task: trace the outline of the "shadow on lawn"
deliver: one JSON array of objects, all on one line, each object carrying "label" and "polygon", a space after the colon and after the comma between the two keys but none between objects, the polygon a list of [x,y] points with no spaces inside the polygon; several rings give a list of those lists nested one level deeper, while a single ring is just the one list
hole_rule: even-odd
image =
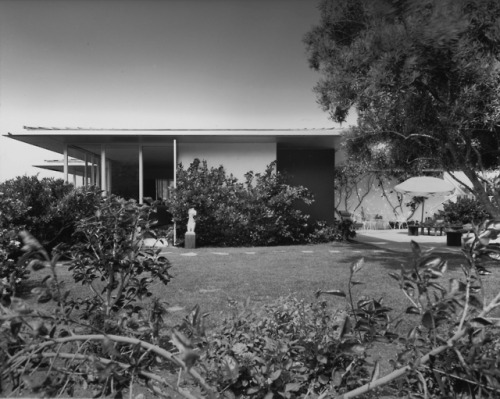
[{"label": "shadow on lawn", "polygon": [[[382,249],[376,246],[364,243],[355,242],[351,242],[353,250],[364,251],[364,253],[353,253],[346,252],[345,261],[349,263],[355,262],[364,257],[366,265],[377,264],[390,271],[396,270],[400,270],[401,265],[408,265],[412,262],[413,254],[410,252],[401,252],[388,249]],[[448,270],[453,271],[461,270],[461,264],[466,264],[467,262],[463,254],[445,251],[437,249],[431,253],[445,259],[448,263]],[[430,248],[430,246],[421,246],[421,249],[424,251]],[[410,243],[408,243],[408,249],[410,249]]]}]

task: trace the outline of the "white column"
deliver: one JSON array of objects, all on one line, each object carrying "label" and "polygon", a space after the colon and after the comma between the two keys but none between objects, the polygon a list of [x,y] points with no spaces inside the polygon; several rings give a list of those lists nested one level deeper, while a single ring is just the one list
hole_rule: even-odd
[{"label": "white column", "polygon": [[68,158],[68,147],[65,143],[63,150],[63,166],[64,182],[67,183],[69,182],[68,177],[69,173]]},{"label": "white column", "polygon": [[91,156],[91,185],[94,186],[95,186],[96,182],[95,175],[95,161],[93,153]]},{"label": "white column", "polygon": [[143,205],[144,193],[144,177],[143,173],[144,173],[143,153],[143,149],[142,144],[139,144],[138,150],[140,151],[138,152],[139,158],[139,204]]},{"label": "white column", "polygon": [[[177,186],[177,178],[176,174],[177,168],[177,140],[173,138],[173,165],[174,171],[173,169],[174,185],[174,190]],[[176,224],[174,221],[173,236],[173,244],[177,243],[176,242]]]},{"label": "white column", "polygon": [[173,169],[174,184],[174,188],[178,187],[177,186],[177,178],[176,174],[177,166],[177,141],[175,138],[173,141],[173,165],[174,171]]},{"label": "white column", "polygon": [[83,185],[86,189],[88,186],[88,155],[86,152],[84,155],[84,161],[85,165],[84,166],[83,181]]},{"label": "white column", "polygon": [[106,163],[106,170],[107,174],[106,175],[107,191],[110,195],[112,192],[112,166],[111,161],[108,160]]},{"label": "white column", "polygon": [[101,147],[101,165],[100,182],[100,186],[102,191],[102,195],[105,196],[107,195],[106,170],[106,149],[104,144],[102,144]]}]

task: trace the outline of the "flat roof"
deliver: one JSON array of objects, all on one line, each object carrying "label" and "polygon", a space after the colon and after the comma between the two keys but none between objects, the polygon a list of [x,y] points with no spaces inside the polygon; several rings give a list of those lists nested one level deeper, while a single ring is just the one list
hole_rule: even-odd
[{"label": "flat roof", "polygon": [[294,147],[323,148],[337,148],[344,128],[298,129],[140,129],[74,128],[42,127],[24,126],[24,131],[17,133],[9,133],[3,136],[58,153],[62,153],[66,145],[80,146],[83,148],[88,145],[97,144],[142,144],[147,145],[163,143],[167,140],[175,140],[179,143],[207,143],[211,142],[220,143],[247,143],[251,142],[264,143],[277,143]]}]

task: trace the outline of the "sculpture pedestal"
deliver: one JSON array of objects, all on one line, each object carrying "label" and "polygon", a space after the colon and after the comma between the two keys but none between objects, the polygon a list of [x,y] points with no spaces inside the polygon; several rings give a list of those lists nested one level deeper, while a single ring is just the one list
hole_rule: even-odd
[{"label": "sculpture pedestal", "polygon": [[185,248],[188,249],[192,249],[196,248],[196,234],[193,232],[187,232],[185,235]]}]

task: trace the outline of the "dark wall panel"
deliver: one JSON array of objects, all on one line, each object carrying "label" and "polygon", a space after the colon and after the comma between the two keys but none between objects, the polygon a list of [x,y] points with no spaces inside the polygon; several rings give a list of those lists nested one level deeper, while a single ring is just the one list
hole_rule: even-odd
[{"label": "dark wall panel", "polygon": [[316,220],[323,220],[329,223],[333,222],[335,218],[334,205],[334,178],[333,178],[335,159],[335,150],[331,149],[300,149],[278,148],[277,155],[277,167],[279,172],[285,172],[290,178],[291,185],[301,185],[307,187],[314,194],[315,201],[311,206],[302,208]]}]

